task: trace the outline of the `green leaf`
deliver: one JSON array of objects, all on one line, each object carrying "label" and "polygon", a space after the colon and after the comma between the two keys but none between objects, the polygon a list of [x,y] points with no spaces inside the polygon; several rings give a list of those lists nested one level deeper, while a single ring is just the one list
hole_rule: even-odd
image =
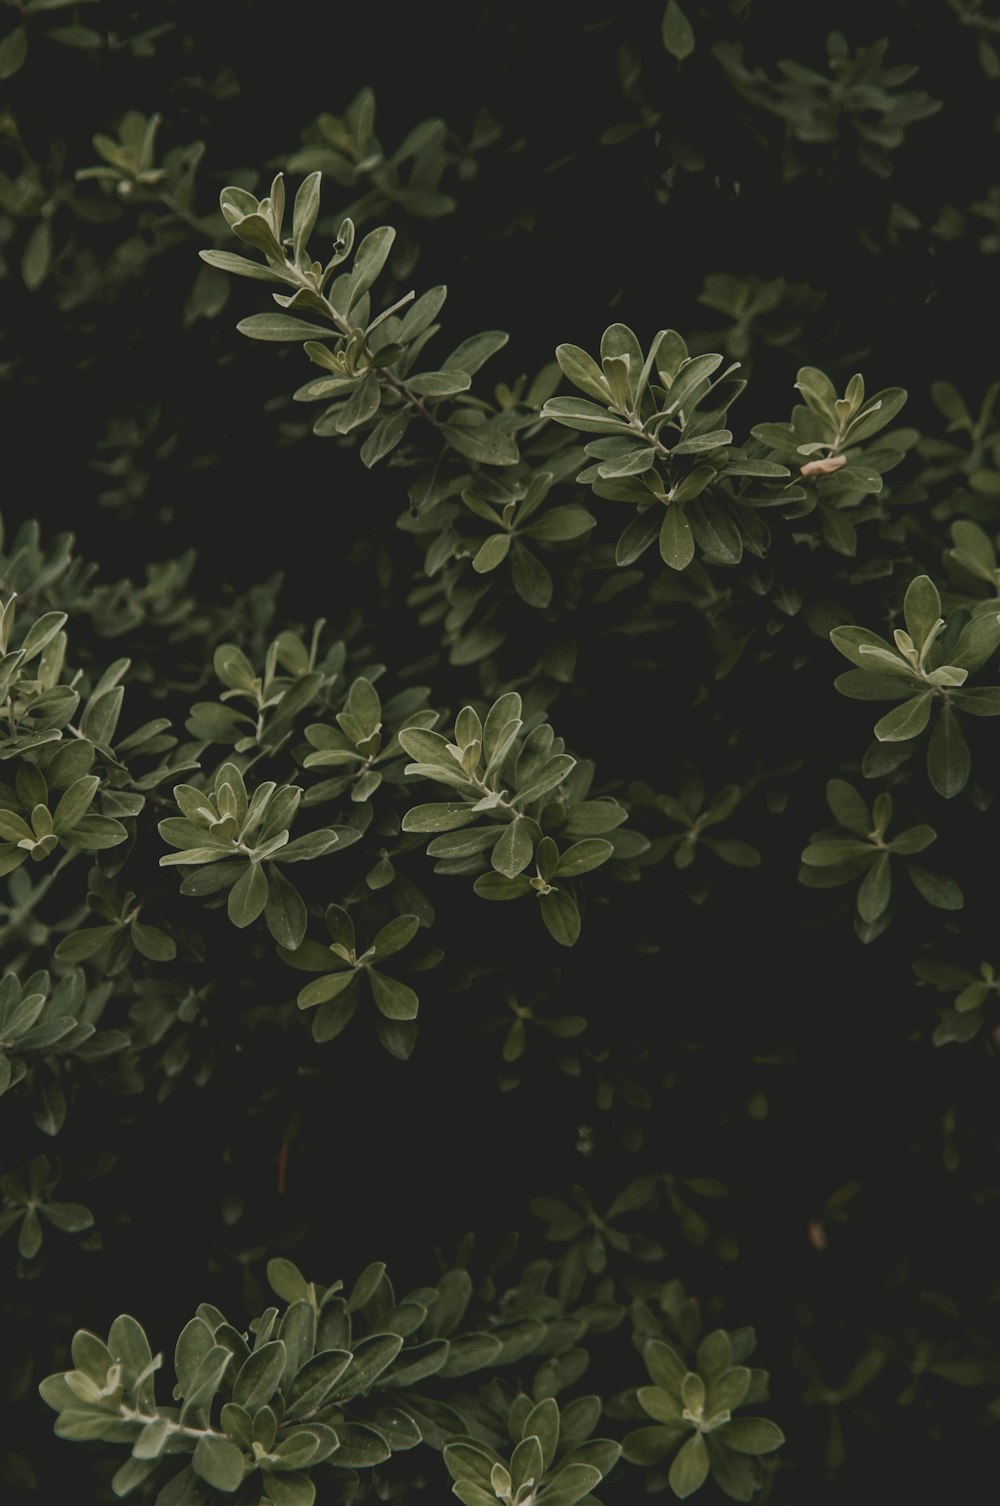
[{"label": "green leaf", "polygon": [[13,28],[0,42],[0,80],[8,79],[18,72],[26,60],[28,45],[26,29],[23,25]]},{"label": "green leaf", "polygon": [[799,438],[788,424],[762,423],[751,427],[751,435],[761,443],[790,457],[794,457],[794,463],[800,467],[804,459],[798,450]]},{"label": "green leaf", "polygon": [[543,1457],[540,1442],[537,1437],[525,1435],[517,1445],[511,1457],[509,1469],[514,1494],[530,1481],[538,1486],[544,1473]]},{"label": "green leaf", "polygon": [[[297,1004],[300,1009],[306,1009],[325,1003],[336,998],[350,988],[357,980],[358,973],[351,967],[343,971],[332,972],[316,979],[301,990],[297,997]],[[349,1015],[343,1020],[346,1025]]]},{"label": "green leaf", "polygon": [[675,1495],[684,1500],[695,1492],[704,1484],[709,1472],[709,1459],[704,1437],[699,1433],[695,1433],[680,1449],[671,1466],[669,1473],[669,1484]]},{"label": "green leaf", "polygon": [[271,865],[267,877],[267,896],[264,914],[269,932],[277,943],[291,951],[296,950],[304,938],[308,919],[306,907],[301,895],[295,886],[290,882],[276,865]]},{"label": "green leaf", "polygon": [[39,655],[52,641],[61,630],[68,618],[64,612],[48,612],[37,618],[26,633],[21,646],[22,663],[27,664]]},{"label": "green leaf", "polygon": [[873,864],[858,890],[857,899],[857,911],[863,921],[871,923],[878,919],[887,909],[891,895],[891,877],[890,860],[887,854],[881,853]]},{"label": "green leaf", "polygon": [[42,1204],[40,1211],[53,1226],[67,1233],[77,1233],[94,1226],[94,1218],[92,1212],[82,1204],[74,1203],[51,1202]]},{"label": "green leaf", "polygon": [[669,0],[662,18],[661,31],[663,46],[668,53],[681,61],[690,55],[695,47],[695,37],[689,21],[675,0]]},{"label": "green leaf", "polygon": [[55,948],[55,955],[59,961],[74,963],[85,961],[97,955],[120,930],[115,924],[88,928],[63,937]]},{"label": "green leaf", "polygon": [[516,818],[507,825],[492,850],[491,861],[494,870],[509,879],[517,877],[530,864],[534,850],[534,843],[526,824],[521,818]]},{"label": "green leaf", "polygon": [[555,355],[560,369],[570,382],[580,390],[604,404],[611,404],[611,394],[608,382],[601,369],[593,358],[579,347],[572,344],[561,344],[556,348]]},{"label": "green leaf", "polygon": [[286,1346],[279,1340],[272,1340],[253,1352],[246,1360],[235,1377],[232,1401],[252,1415],[257,1409],[270,1401],[278,1387],[286,1364]]},{"label": "green leaf", "polygon": [[193,1470],[210,1486],[226,1493],[232,1493],[240,1487],[244,1474],[244,1460],[242,1452],[235,1444],[220,1436],[209,1434],[198,1439],[191,1461]]},{"label": "green leaf", "polygon": [[540,896],[539,903],[543,921],[550,934],[559,944],[568,947],[574,945],[579,936],[581,927],[579,911],[572,893],[567,888],[559,888]]},{"label": "green leaf", "polygon": [[553,1397],[542,1399],[532,1410],[525,1420],[522,1430],[523,1438],[537,1437],[541,1449],[544,1472],[551,1469],[555,1459],[559,1439],[560,1423],[560,1414],[558,1404]]},{"label": "green leaf", "polygon": [[119,821],[101,816],[87,814],[79,818],[65,838],[67,844],[88,851],[99,851],[119,845],[128,839],[128,831]]},{"label": "green leaf", "polygon": [[960,793],[967,783],[971,769],[971,758],[967,742],[958,720],[950,705],[944,705],[939,712],[928,746],[927,759],[927,771],[933,788],[945,798],[949,799]]},{"label": "green leaf", "polygon": [[853,463],[833,473],[835,487],[848,488],[852,491],[859,491],[865,494],[877,495],[883,488],[883,479],[880,473],[870,468]]},{"label": "green leaf", "polygon": [[88,703],[80,719],[80,729],[86,737],[99,744],[110,746],[119,720],[124,698],[124,687],[117,685],[93,697]]},{"label": "green leaf", "polygon": [[573,844],[561,854],[555,872],[555,877],[574,877],[593,870],[608,860],[615,853],[612,842],[596,838],[587,838]]},{"label": "green leaf", "polygon": [[413,340],[433,323],[446,300],[447,290],[444,285],[438,285],[420,296],[411,305],[401,323],[398,333],[399,342],[405,345]]},{"label": "green leaf", "polygon": [[309,1285],[300,1271],[294,1263],[284,1258],[278,1257],[268,1261],[266,1269],[267,1280],[275,1294],[289,1303],[305,1299],[309,1296]]},{"label": "green leaf", "polygon": [[[852,624],[832,629],[829,636],[835,648],[859,668],[869,672],[890,673],[911,678],[911,672],[902,659],[892,653],[887,643],[876,634],[865,628]],[[861,653],[862,648],[881,651],[891,657],[892,663],[877,657],[874,653]]]},{"label": "green leaf", "polygon": [[329,853],[336,847],[346,845],[348,836],[343,827],[340,831],[329,828],[323,828],[313,832],[307,833],[290,841],[273,854],[273,863],[285,865],[302,861],[312,861]]},{"label": "green leaf", "polygon": [[318,1433],[306,1428],[301,1428],[283,1437],[271,1451],[272,1470],[290,1471],[302,1469],[314,1460],[319,1450],[321,1441]]},{"label": "green leaf", "polygon": [[903,388],[888,388],[875,394],[865,402],[859,413],[851,423],[848,430],[847,443],[853,446],[871,437],[887,426],[906,403],[908,395]]},{"label": "green leaf", "polygon": [[279,269],[252,261],[237,254],[226,251],[209,249],[199,251],[199,257],[210,266],[231,274],[271,282],[283,280]]},{"label": "green leaf", "polygon": [[593,526],[597,520],[584,508],[574,504],[551,508],[540,517],[537,522],[529,524],[525,532],[533,538],[542,542],[566,541],[579,537]]},{"label": "green leaf", "polygon": [[141,1459],[133,1457],[127,1460],[116,1472],[111,1481],[112,1492],[118,1497],[123,1497],[138,1488],[158,1467],[158,1459]]},{"label": "green leaf", "polygon": [[933,873],[912,862],[908,867],[907,872],[914,886],[925,900],[934,907],[950,911],[961,910],[964,906],[964,899],[961,888],[954,880],[944,875]]},{"label": "green leaf", "polygon": [[847,781],[836,779],[829,781],[826,789],[827,801],[832,813],[839,824],[863,839],[867,838],[872,829],[871,815],[865,802],[855,789]]},{"label": "green leaf", "polygon": [[834,684],[838,692],[852,699],[869,700],[897,700],[911,697],[915,689],[915,682],[909,675],[901,676],[894,673],[883,673],[878,670],[856,668],[846,671],[836,678]]},{"label": "green leaf", "polygon": [[911,582],[905,594],[903,607],[906,629],[918,650],[922,650],[928,637],[941,619],[941,603],[939,593],[929,577],[921,574]]},{"label": "green leaf", "polygon": [[387,977],[369,966],[368,973],[376,1006],[382,1015],[391,1020],[411,1020],[417,1017],[419,1003],[418,995],[412,989],[397,980]]},{"label": "green leaf", "polygon": [[474,425],[459,425],[455,423],[441,423],[440,434],[452,448],[465,457],[482,464],[504,466],[516,464],[519,458],[517,446],[511,435],[503,429],[497,427],[495,421]]},{"label": "green leaf", "polygon": [[931,384],[930,391],[933,403],[949,421],[951,426],[963,427],[969,424],[970,416],[963,400],[958,392],[952,384],[944,381],[936,381]]},{"label": "green leaf", "polygon": [[734,1366],[725,1369],[709,1384],[706,1406],[706,1414],[712,1418],[724,1411],[733,1411],[745,1401],[752,1379],[752,1372],[745,1366]]},{"label": "green leaf", "polygon": [[679,1397],[681,1385],[688,1368],[672,1347],[663,1340],[653,1339],[647,1342],[643,1350],[643,1358],[650,1376],[655,1385],[663,1389],[671,1395]]},{"label": "green leaf", "polygon": [[641,515],[628,524],[617,541],[615,553],[615,563],[620,566],[627,566],[633,564],[658,536],[661,528],[661,521],[657,513],[652,510],[645,515]]},{"label": "green leaf", "polygon": [[671,1388],[670,1392],[658,1385],[639,1387],[636,1392],[636,1398],[645,1413],[656,1422],[672,1427],[683,1426],[681,1398]]},{"label": "green leaf", "polygon": [[289,1383],[286,1395],[286,1419],[309,1413],[320,1406],[331,1394],[352,1361],[352,1355],[347,1350],[325,1350],[311,1357]]},{"label": "green leaf", "polygon": [[238,928],[245,928],[259,917],[268,903],[269,885],[262,864],[254,862],[248,864],[243,874],[229,892],[227,910],[231,922]]},{"label": "green leaf", "polygon": [[419,928],[419,919],[414,915],[407,914],[399,916],[389,922],[378,931],[372,942],[372,952],[376,960],[380,961],[403,950],[412,940]]},{"label": "green leaf", "polygon": [[409,1386],[439,1371],[446,1362],[449,1351],[448,1340],[436,1337],[425,1343],[407,1348],[382,1378],[381,1384],[388,1387]]},{"label": "green leaf", "polygon": [[732,1420],[725,1428],[720,1437],[727,1447],[742,1454],[757,1455],[769,1453],[781,1447],[785,1440],[783,1434],[776,1424],[765,1418],[747,1417]]},{"label": "green leaf", "polygon": [[405,813],[402,823],[402,829],[407,832],[435,832],[452,831],[467,825],[477,817],[471,803],[439,802],[414,807]]},{"label": "green leaf", "polygon": [[173,960],[176,955],[176,945],[172,938],[159,928],[134,920],[130,926],[130,934],[134,946],[141,955],[152,961],[162,962]]},{"label": "green leaf", "polygon": [[542,610],[549,605],[553,592],[553,583],[550,573],[536,556],[520,542],[515,542],[512,554],[512,582],[519,597],[528,605]]},{"label": "green leaf", "polygon": [[21,273],[25,286],[29,291],[34,292],[43,284],[50,268],[52,256],[52,227],[50,218],[43,218],[38,220],[27,241],[21,259]]},{"label": "green leaf", "polygon": [[122,1364],[127,1385],[134,1386],[138,1378],[151,1364],[153,1356],[144,1330],[136,1319],[127,1314],[123,1314],[114,1319],[109,1332],[108,1347],[116,1360]]},{"label": "green leaf", "polygon": [[874,730],[876,738],[881,742],[895,742],[908,741],[923,732],[928,722],[934,700],[933,692],[928,691],[909,700],[889,712],[876,723]]},{"label": "green leaf", "polygon": [[392,227],[382,226],[373,230],[366,235],[356,250],[352,267],[349,299],[345,313],[349,313],[363,295],[374,283],[386,262],[396,234]]},{"label": "green leaf", "polygon": [[[206,1424],[212,1402],[226,1373],[234,1363],[233,1354],[230,1349],[220,1344],[216,1344],[204,1354],[188,1387],[180,1415],[180,1420],[183,1425],[197,1426]],[[111,1344],[114,1353],[115,1346]]]},{"label": "green leaf", "polygon": [[965,627],[954,650],[949,655],[949,664],[972,671],[980,669],[1000,646],[1000,616],[991,611],[976,616]]},{"label": "green leaf", "polygon": [[422,397],[439,398],[453,395],[467,390],[471,385],[471,378],[466,372],[453,369],[448,371],[419,373],[414,375],[408,375],[405,380],[406,389]]},{"label": "green leaf", "polygon": [[949,696],[951,704],[966,714],[985,717],[1000,715],[1000,687],[976,687],[970,690],[962,689],[954,691]]},{"label": "green leaf", "polygon": [[475,880],[474,889],[477,895],[486,899],[503,901],[517,899],[531,892],[530,880],[523,875],[510,879],[497,872],[491,872],[481,875]]},{"label": "green leaf", "polygon": [[481,1485],[485,1489],[491,1488],[491,1472],[495,1460],[493,1455],[472,1441],[457,1440],[446,1445],[443,1450],[443,1460],[448,1471],[454,1481],[466,1481]]},{"label": "green leaf", "polygon": [[968,520],[959,520],[952,524],[951,533],[954,546],[954,558],[974,574],[992,584],[994,580],[997,567],[996,552],[990,537],[979,525]]},{"label": "green leaf", "polygon": [[53,814],[53,826],[58,835],[68,837],[76,823],[90,807],[101,782],[98,777],[93,775],[84,775],[74,781],[64,793],[60,799]]},{"label": "green leaf", "polygon": [[293,253],[297,262],[301,262],[306,246],[315,226],[320,205],[321,173],[317,171],[308,175],[303,181],[296,194],[293,210]]},{"label": "green leaf", "polygon": [[271,1506],[313,1506],[316,1492],[314,1484],[308,1474],[299,1472],[279,1473],[263,1470],[261,1474],[261,1480]]},{"label": "green leaf", "polygon": [[459,370],[473,376],[490,357],[496,353],[508,343],[509,336],[503,331],[491,330],[482,332],[463,340],[442,364],[442,370]]},{"label": "green leaf", "polygon": [[285,1372],[282,1376],[282,1390],[291,1380],[314,1355],[316,1347],[316,1305],[307,1296],[288,1305],[282,1315],[277,1335],[285,1347]]},{"label": "green leaf", "polygon": [[865,842],[852,842],[844,837],[831,837],[817,842],[810,842],[801,857],[808,867],[837,867],[841,863],[853,863],[860,858],[873,857],[873,849]]},{"label": "green leaf", "polygon": [[540,1506],[574,1506],[592,1491],[601,1481],[602,1473],[597,1467],[583,1463],[567,1463],[552,1476],[538,1497]]},{"label": "green leaf", "polygon": [[541,410],[541,416],[578,431],[591,433],[632,435],[633,431],[627,423],[606,409],[584,399],[567,397],[549,399]]},{"label": "green leaf", "polygon": [[512,539],[509,533],[490,535],[483,543],[473,559],[473,569],[480,574],[488,573],[497,568],[506,558],[510,549]]},{"label": "green leaf", "polygon": [[407,407],[396,412],[384,415],[366,437],[359,452],[361,460],[366,467],[371,468],[395,449],[404,436],[413,415],[411,409]]},{"label": "green leaf", "polygon": [[336,1395],[346,1397],[366,1394],[376,1380],[394,1360],[403,1347],[403,1338],[396,1334],[375,1334],[364,1339],[353,1346],[353,1359],[338,1385]]},{"label": "green leaf", "polygon": [[928,825],[917,825],[903,832],[889,844],[891,851],[902,854],[914,854],[924,850],[936,840],[936,832]]},{"label": "green leaf", "polygon": [[377,373],[370,369],[355,387],[348,401],[337,414],[335,422],[336,432],[343,434],[349,432],[366,422],[377,412],[381,402],[382,390]]},{"label": "green leaf", "polygon": [[627,1461],[640,1465],[649,1465],[656,1464],[670,1452],[688,1431],[688,1426],[685,1422],[681,1427],[662,1425],[638,1428],[627,1434],[622,1443],[622,1455]]},{"label": "green leaf", "polygon": [[237,324],[237,330],[250,338],[261,341],[305,341],[314,337],[329,339],[336,337],[336,330],[330,327],[309,323],[286,314],[276,313],[261,313],[246,317]]},{"label": "green leaf", "polygon": [[694,536],[681,505],[675,501],[667,506],[661,525],[659,535],[660,554],[665,563],[675,570],[683,570],[694,559],[695,547]]}]

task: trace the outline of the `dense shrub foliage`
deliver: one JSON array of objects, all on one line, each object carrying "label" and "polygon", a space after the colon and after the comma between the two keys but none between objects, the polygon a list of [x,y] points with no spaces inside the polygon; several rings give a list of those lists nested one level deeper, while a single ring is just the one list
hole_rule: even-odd
[{"label": "dense shrub foliage", "polygon": [[669,1496],[839,1503],[931,1489],[947,1500],[987,1474],[1000,1422],[996,1056],[1000,1043],[993,864],[1000,656],[1000,425],[990,330],[1000,209],[992,143],[1000,126],[1000,23],[979,0],[882,0],[829,15],[739,1],[571,6],[550,39],[528,5],[341,9],[183,0],[5,0],[0,10],[0,240],[7,460],[0,559],[0,1218],[4,1498],[284,1506],[458,1497],[467,1506],[563,1506]]}]

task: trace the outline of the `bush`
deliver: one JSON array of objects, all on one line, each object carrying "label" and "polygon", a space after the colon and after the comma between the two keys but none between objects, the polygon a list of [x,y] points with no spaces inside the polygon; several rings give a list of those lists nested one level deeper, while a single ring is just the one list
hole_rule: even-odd
[{"label": "bush", "polygon": [[468,1506],[565,1506],[648,1493],[832,1501],[863,1499],[869,1480],[953,1494],[957,1458],[985,1471],[1000,1413],[992,1242],[996,1236],[992,738],[1000,704],[1000,443],[992,353],[967,333],[990,299],[996,195],[970,145],[996,129],[997,24],[976,5],[881,0],[828,23],[790,10],[782,38],[746,4],[580,7],[546,40],[527,7],[461,8],[438,51],[422,14],[348,17],[304,6],[290,38],[256,0],[204,8],[29,0],[6,16],[0,209],[9,455],[0,561],[1,1162],[6,1493],[279,1506],[453,1493]]}]

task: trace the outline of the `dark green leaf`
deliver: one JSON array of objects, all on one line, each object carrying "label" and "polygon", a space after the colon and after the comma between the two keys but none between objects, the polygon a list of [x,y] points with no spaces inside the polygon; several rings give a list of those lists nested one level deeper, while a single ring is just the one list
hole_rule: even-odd
[{"label": "dark green leaf", "polygon": [[243,874],[229,892],[227,907],[229,918],[236,927],[245,928],[259,917],[268,903],[269,891],[268,880],[261,863],[249,863]]},{"label": "dark green leaf", "polygon": [[314,337],[325,339],[334,338],[336,331],[329,327],[310,323],[286,314],[276,313],[261,313],[246,317],[237,324],[237,331],[253,339],[261,341],[305,341]]},{"label": "dark green leaf", "polygon": [[971,758],[967,742],[958,720],[950,705],[944,705],[939,712],[928,746],[927,759],[928,776],[935,790],[946,799],[954,798],[965,787],[971,770]]}]

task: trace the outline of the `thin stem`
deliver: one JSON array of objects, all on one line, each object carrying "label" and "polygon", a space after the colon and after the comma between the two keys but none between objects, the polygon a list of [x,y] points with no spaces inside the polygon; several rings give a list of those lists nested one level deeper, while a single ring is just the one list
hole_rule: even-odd
[{"label": "thin stem", "polygon": [[[433,426],[438,427],[437,419],[426,407],[417,394],[413,393],[398,379],[391,374],[387,368],[380,368],[380,380],[416,411],[419,415]],[[353,332],[349,324],[324,294],[318,294],[330,319],[345,338],[349,338]],[[286,259],[286,266],[302,287],[308,288],[314,294],[317,290],[304,276],[297,267]],[[366,342],[364,352],[370,361],[375,359],[375,353]]]},{"label": "thin stem", "polygon": [[[413,393],[386,368],[380,368],[380,380],[412,407],[424,419],[436,427],[438,422],[421,400],[418,395]],[[349,337],[351,330],[350,326],[324,295],[323,301],[328,312],[342,334]],[[366,342],[364,353],[372,361],[375,354]]]},{"label": "thin stem", "polygon": [[[518,819],[523,818],[523,812],[518,811],[514,806],[501,798],[497,798],[494,808],[500,809]],[[476,774],[470,774],[469,779],[476,789],[486,796],[493,796],[497,793],[490,789],[486,783],[478,778]]]}]

